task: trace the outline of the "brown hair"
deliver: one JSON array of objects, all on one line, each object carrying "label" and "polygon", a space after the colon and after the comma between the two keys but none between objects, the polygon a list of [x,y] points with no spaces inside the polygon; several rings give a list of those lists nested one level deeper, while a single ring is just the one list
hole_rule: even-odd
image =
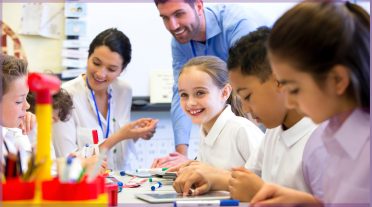
[{"label": "brown hair", "polygon": [[17,58],[16,57],[3,54],[0,53],[1,71],[2,91],[2,95],[6,94],[8,92],[10,83],[19,78],[25,76],[27,76],[28,72],[27,67],[27,62],[24,60]]},{"label": "brown hair", "polygon": [[[60,91],[53,95],[53,105],[52,103],[53,110],[57,110],[59,119],[64,122],[64,121],[68,121],[71,115],[71,112],[73,108],[73,102],[71,97],[67,91],[61,88]],[[33,113],[35,113],[35,108],[36,104],[35,101],[35,97],[33,93],[29,93],[27,96],[27,101],[30,105],[30,107],[29,111]]]},{"label": "brown hair", "polygon": [[313,78],[321,88],[325,78],[334,65],[343,65],[350,69],[351,83],[348,87],[346,92],[349,97],[355,99],[358,103],[360,107],[369,109],[370,103],[369,91],[370,89],[370,41],[369,37],[370,23],[369,14],[357,5],[348,2],[344,3],[320,2],[304,2],[297,5],[288,11],[281,17],[275,23],[269,38],[268,46],[270,54],[287,61],[298,70],[311,74]]},{"label": "brown hair", "polygon": [[[199,56],[189,60],[183,67],[180,72],[179,77],[185,69],[185,68],[193,66],[201,66],[197,69],[208,74],[212,79],[215,85],[221,89],[227,84],[229,83],[228,80],[228,73],[227,69],[226,64],[224,61],[217,57],[213,56]],[[228,98],[227,103],[231,105],[232,110],[237,116],[241,116],[247,118],[247,117],[242,108],[242,105],[239,97],[234,94],[236,93],[231,92],[229,99]]]}]

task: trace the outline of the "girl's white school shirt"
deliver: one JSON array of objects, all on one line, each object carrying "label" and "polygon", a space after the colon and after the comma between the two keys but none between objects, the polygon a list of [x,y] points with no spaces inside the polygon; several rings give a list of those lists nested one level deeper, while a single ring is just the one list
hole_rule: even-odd
[{"label": "girl's white school shirt", "polygon": [[229,170],[233,167],[243,166],[251,155],[257,150],[264,136],[261,130],[257,126],[247,119],[242,117],[236,116],[232,111],[229,104],[219,116],[214,124],[208,134],[205,134],[201,126],[201,140],[197,156],[197,160],[208,164],[218,168]]},{"label": "girl's white school shirt", "polygon": [[[91,92],[87,86],[84,78],[80,75],[79,77],[65,83],[62,87],[72,96],[73,104],[73,108],[71,118],[66,122],[58,122],[53,124],[53,142],[56,152],[57,157],[66,156],[71,153],[86,146],[86,144],[93,144],[92,134],[92,130],[97,130],[100,143],[105,140],[103,134],[106,133],[108,120],[100,113],[99,113],[103,129],[103,131],[99,125],[95,107]],[[130,87],[125,81],[119,77],[111,83],[108,89],[109,93],[111,90],[111,112],[109,137],[121,127],[129,122],[132,99],[132,91]],[[108,153],[108,168],[115,170],[122,170],[130,168],[130,163],[127,162],[128,155],[130,150],[134,150],[134,145],[133,140],[124,140],[115,145]]]},{"label": "girl's white school shirt", "polygon": [[306,192],[310,192],[310,188],[306,185],[302,169],[302,158],[305,146],[310,136],[317,126],[307,117],[303,118],[293,126],[287,130],[283,130],[282,125],[272,129],[267,129],[264,140],[259,149],[248,161],[245,166],[245,168],[252,171],[259,176],[266,182],[270,182],[302,191]]}]

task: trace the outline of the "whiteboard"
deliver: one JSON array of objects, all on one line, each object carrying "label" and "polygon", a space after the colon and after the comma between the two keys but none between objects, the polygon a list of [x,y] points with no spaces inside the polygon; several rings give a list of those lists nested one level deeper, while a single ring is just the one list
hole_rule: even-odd
[{"label": "whiteboard", "polygon": [[[152,71],[161,70],[172,70],[171,41],[171,35],[166,29],[155,5],[152,1],[151,3],[87,3],[87,14],[86,18],[87,26],[87,38],[89,42],[100,32],[108,28],[115,27],[125,33],[131,41],[132,47],[132,59],[122,75],[129,83],[133,89],[133,96],[149,96],[150,92],[150,76]],[[284,2],[280,3],[239,3],[242,7],[246,7],[248,12],[253,9],[258,11],[264,16],[263,23],[269,26],[281,15],[288,9],[294,5],[294,2]],[[205,3],[206,6],[213,3]]]}]

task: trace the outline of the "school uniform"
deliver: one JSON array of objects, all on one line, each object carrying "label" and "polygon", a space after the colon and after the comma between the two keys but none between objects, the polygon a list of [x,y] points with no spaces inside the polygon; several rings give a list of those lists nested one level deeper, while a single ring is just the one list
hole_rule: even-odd
[{"label": "school uniform", "polygon": [[4,157],[8,155],[10,153],[16,155],[19,153],[21,161],[22,171],[24,172],[27,170],[28,166],[28,161],[31,156],[32,150],[32,146],[30,140],[27,135],[23,135],[21,129],[15,128],[11,128],[1,127],[2,131],[3,140],[2,147],[2,162],[5,163],[5,161]]},{"label": "school uniform", "polygon": [[243,166],[251,155],[258,147],[263,137],[262,131],[250,121],[245,118],[237,116],[232,112],[230,104],[228,105],[219,116],[208,133],[206,135],[201,126],[201,140],[197,156],[197,160],[206,163],[215,167],[229,170],[233,167]]},{"label": "school uniform", "polygon": [[[86,144],[93,144],[92,130],[97,130],[99,142],[104,142],[107,131],[108,131],[108,137],[124,125],[130,121],[130,114],[132,98],[132,91],[129,85],[120,77],[119,77],[111,83],[108,89],[108,94],[111,94],[110,105],[110,120],[108,117],[104,117],[100,112],[98,116],[92,94],[86,83],[86,79],[80,76],[62,85],[63,88],[72,96],[73,104],[72,117],[66,122],[58,122],[53,124],[53,143],[58,157],[62,156],[66,156],[71,153],[86,146]],[[131,139],[122,141],[115,145],[108,153],[108,168],[115,170],[123,170],[131,167],[127,161],[127,159],[130,151],[134,149],[133,141]],[[98,118],[99,115],[101,121],[102,129],[99,123]]]},{"label": "school uniform", "polygon": [[265,182],[269,182],[306,192],[310,191],[304,180],[302,169],[302,157],[305,145],[307,142],[311,134],[317,126],[308,118],[303,118],[293,126],[287,130],[283,130],[282,125],[272,129],[267,129],[264,140],[259,149],[249,160],[244,167],[253,172],[262,178]]},{"label": "school uniform", "polygon": [[[318,198],[327,204],[363,204],[365,205],[370,203],[370,177],[371,173],[370,166],[370,114],[360,109],[355,109],[343,123],[339,122],[338,117],[334,117],[322,123],[319,128],[314,132],[304,153],[304,170],[306,179],[310,180],[314,177],[320,177],[320,182],[309,182]],[[320,169],[314,172],[313,168]],[[323,174],[318,174],[320,170]]]}]

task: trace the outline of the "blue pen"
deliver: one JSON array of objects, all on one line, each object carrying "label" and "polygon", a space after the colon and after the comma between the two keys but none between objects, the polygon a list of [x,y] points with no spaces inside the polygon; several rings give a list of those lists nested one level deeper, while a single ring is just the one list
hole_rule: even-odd
[{"label": "blue pen", "polygon": [[161,182],[155,182],[157,183],[151,186],[151,190],[154,191],[158,188],[160,188],[162,186]]},{"label": "blue pen", "polygon": [[188,201],[175,201],[174,203],[174,207],[188,207],[192,206],[196,207],[209,206],[239,206],[239,200],[192,200]]}]

